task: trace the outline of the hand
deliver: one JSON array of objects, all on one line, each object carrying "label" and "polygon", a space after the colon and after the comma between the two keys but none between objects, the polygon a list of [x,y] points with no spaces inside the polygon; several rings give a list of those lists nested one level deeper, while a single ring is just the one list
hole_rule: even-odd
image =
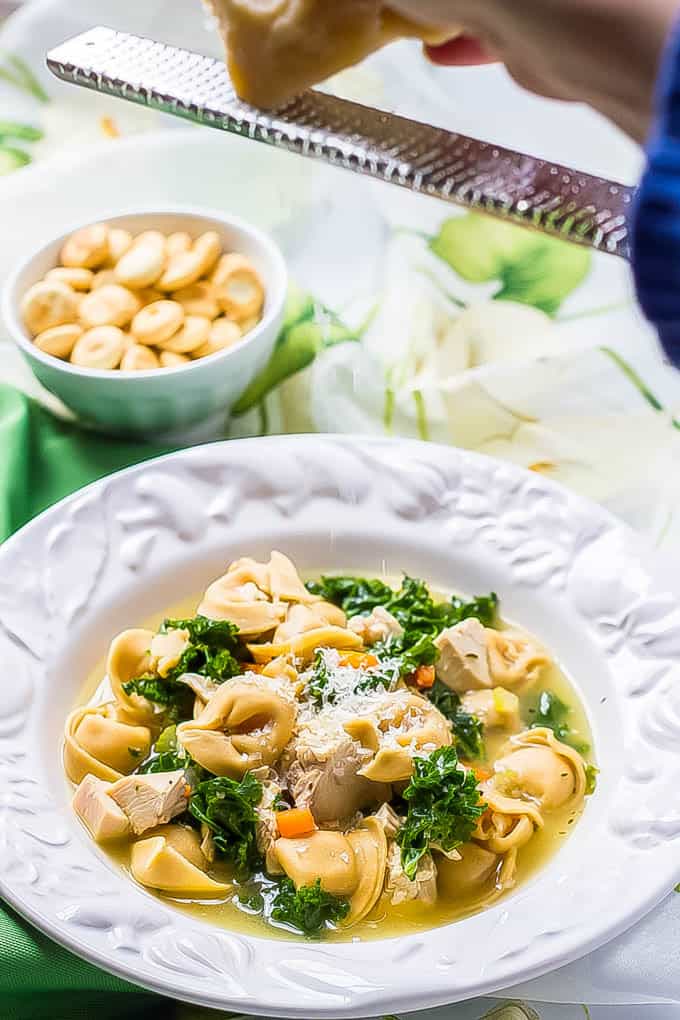
[{"label": "hand", "polygon": [[436,63],[456,66],[502,60],[518,84],[545,96],[587,102],[611,119],[637,141],[645,140],[652,116],[654,86],[664,44],[680,7],[677,0],[391,0],[390,7],[413,19],[438,26],[462,26],[464,35],[436,48],[428,48],[428,55]]}]

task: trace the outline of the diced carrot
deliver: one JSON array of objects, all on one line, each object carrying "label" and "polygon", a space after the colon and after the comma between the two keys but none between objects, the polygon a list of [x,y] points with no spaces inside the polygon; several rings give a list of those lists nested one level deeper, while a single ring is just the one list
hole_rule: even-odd
[{"label": "diced carrot", "polygon": [[483,766],[478,765],[471,767],[474,774],[478,781],[481,782],[488,780],[492,776],[493,772],[489,769]]},{"label": "diced carrot", "polygon": [[244,670],[247,672],[262,673],[265,667],[261,664],[251,663],[244,663]]},{"label": "diced carrot", "polygon": [[433,687],[435,682],[435,668],[431,665],[420,665],[415,671],[413,676],[416,686],[421,689],[429,689]]},{"label": "diced carrot", "polygon": [[346,653],[339,659],[339,665],[351,667],[357,669],[366,669],[379,665],[379,660],[374,654],[355,651],[351,651]]},{"label": "diced carrot", "polygon": [[276,818],[279,834],[285,838],[294,838],[304,836],[310,834],[315,831],[317,827],[311,811],[307,808],[294,808],[292,809],[276,812]]}]

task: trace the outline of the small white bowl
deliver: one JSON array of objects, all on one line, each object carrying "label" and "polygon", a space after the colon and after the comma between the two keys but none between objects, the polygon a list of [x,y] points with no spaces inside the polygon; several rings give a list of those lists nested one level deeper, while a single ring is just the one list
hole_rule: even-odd
[{"label": "small white bowl", "polygon": [[76,224],[23,261],[7,281],[2,298],[2,316],[10,334],[20,348],[38,380],[72,410],[83,424],[116,434],[148,435],[178,431],[223,411],[226,417],[232,405],[269,359],[281,326],[287,289],[287,271],[281,251],[269,237],[236,217],[191,207],[179,207],[111,215],[103,214],[99,220],[137,233],[154,228],[165,233],[182,230],[196,236],[207,230],[217,231],[226,250],[233,250],[250,257],[263,279],[266,295],[262,319],[237,346],[176,368],[126,372],[82,368],[42,352],[35,346],[21,318],[20,305],[24,293],[56,266],[61,245],[70,234],[86,224]]}]

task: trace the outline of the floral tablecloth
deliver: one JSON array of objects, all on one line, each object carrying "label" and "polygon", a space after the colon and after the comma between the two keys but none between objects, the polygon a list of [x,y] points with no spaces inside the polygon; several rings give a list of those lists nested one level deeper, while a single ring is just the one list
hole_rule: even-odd
[{"label": "floral tablecloth", "polygon": [[[624,264],[419,197],[298,161],[280,153],[179,125],[162,116],[50,82],[40,60],[45,48],[91,24],[104,23],[217,54],[217,41],[194,0],[134,2],[130,0],[34,0],[0,30],[0,170],[1,278],[22,252],[74,219],[97,216],[102,206],[193,200],[200,175],[200,202],[242,213],[273,232],[285,250],[294,281],[286,322],[269,365],[241,396],[230,421],[216,420],[179,441],[279,432],[330,431],[407,435],[475,449],[543,473],[608,506],[642,532],[663,555],[672,581],[680,554],[680,521],[676,512],[680,447],[680,388],[677,375],[663,363],[656,340],[635,307],[628,270]],[[429,68],[411,46],[399,46],[329,84],[348,96],[400,110],[617,177],[633,179],[641,153],[592,114],[522,95],[495,69],[444,75]],[[37,386],[13,348],[0,342],[0,380],[32,394],[60,415],[63,411]],[[660,1020],[676,1015],[676,1007],[648,1006],[591,1007],[592,1020],[611,1016]],[[579,1006],[537,1006],[544,1020],[570,1020],[589,1011]],[[477,1020],[491,1005],[476,1002],[439,1012],[458,1020]]]}]

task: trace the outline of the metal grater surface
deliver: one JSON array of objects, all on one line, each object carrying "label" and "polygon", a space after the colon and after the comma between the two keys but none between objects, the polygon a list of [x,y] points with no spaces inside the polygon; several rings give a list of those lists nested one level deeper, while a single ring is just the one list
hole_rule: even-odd
[{"label": "metal grater surface", "polygon": [[48,68],[60,79],[267,144],[486,213],[618,256],[630,257],[628,219],[635,195],[632,188],[505,148],[311,90],[273,111],[259,111],[237,99],[224,63],[195,53],[99,26],[60,45],[47,55]]}]

